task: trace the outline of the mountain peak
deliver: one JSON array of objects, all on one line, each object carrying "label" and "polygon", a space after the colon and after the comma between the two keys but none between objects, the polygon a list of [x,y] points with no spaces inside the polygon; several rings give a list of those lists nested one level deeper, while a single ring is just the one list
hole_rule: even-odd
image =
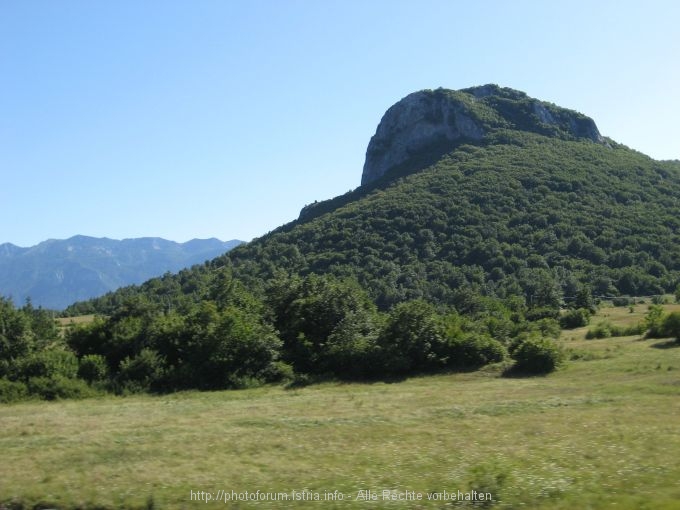
[{"label": "mountain peak", "polygon": [[476,86],[464,89],[460,91],[473,95],[475,98],[480,99],[491,96],[503,97],[507,99],[518,100],[530,98],[525,92],[506,87],[501,87],[495,84],[485,84],[487,85]]},{"label": "mountain peak", "polygon": [[392,169],[424,155],[440,156],[453,149],[456,145],[467,142],[482,142],[486,136],[498,129],[510,129],[526,131],[573,140],[581,139],[599,143],[605,143],[592,119],[580,113],[529,97],[526,93],[492,84],[453,91],[448,89],[423,90],[409,94],[387,110],[368,146],[362,177],[362,185],[376,180]]}]

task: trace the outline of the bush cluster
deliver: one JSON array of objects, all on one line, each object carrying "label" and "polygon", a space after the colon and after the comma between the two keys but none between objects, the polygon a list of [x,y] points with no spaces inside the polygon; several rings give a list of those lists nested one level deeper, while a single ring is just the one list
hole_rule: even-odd
[{"label": "bush cluster", "polygon": [[86,382],[78,377],[80,363],[76,355],[64,342],[55,323],[52,312],[34,308],[29,301],[24,307],[17,309],[9,299],[0,298],[0,404],[31,398],[51,400],[63,398],[82,398],[97,393]]},{"label": "bush cluster", "polygon": [[646,336],[649,338],[662,338],[673,337],[680,343],[680,312],[675,312],[665,313],[660,305],[650,305],[645,320],[645,324],[647,331]]},{"label": "bush cluster", "polygon": [[[173,311],[154,312],[153,303],[137,299],[124,304],[125,312],[75,329],[68,334],[68,343],[81,359],[80,372],[91,381],[108,377],[114,390],[119,392],[164,391],[185,388],[213,389],[241,387],[264,382],[286,380],[299,384],[320,378],[373,379],[444,370],[471,370],[507,359],[509,348],[520,344],[529,335],[557,337],[560,330],[554,313],[536,315],[538,319],[530,321],[531,312],[536,310],[514,296],[504,301],[482,296],[474,292],[461,293],[456,297],[457,308],[438,307],[419,298],[402,302],[382,313],[355,279],[325,275],[291,276],[280,274],[268,283],[264,300],[259,300],[225,272],[221,282],[212,286],[208,295],[181,315]],[[526,372],[532,372],[537,362],[534,358]]]},{"label": "bush cluster", "polygon": [[[438,306],[421,299],[406,300],[383,313],[356,279],[313,274],[302,277],[279,274],[270,281],[261,300],[224,270],[213,281],[201,300],[185,304],[182,310],[166,309],[138,294],[120,304],[115,313],[69,329],[63,336],[53,327],[49,341],[38,338],[31,328],[31,315],[39,312],[14,308],[3,300],[4,341],[0,359],[0,401],[13,401],[32,396],[45,399],[78,398],[109,390],[120,394],[198,389],[243,388],[270,382],[288,381],[298,383],[324,378],[357,379],[389,378],[445,370],[472,370],[505,360],[512,349],[519,370],[529,373],[549,371],[557,365],[556,357],[550,366],[534,337],[558,337],[560,324],[544,300],[533,309],[515,295],[504,300],[484,296],[471,289],[458,291],[455,307]],[[582,317],[589,313],[582,307],[565,315]]]},{"label": "bush cluster", "polygon": [[533,332],[550,335],[559,334],[559,324],[552,318],[527,321],[528,306],[514,297],[504,301],[469,292],[456,297],[459,309],[439,307],[420,299],[401,302],[386,312],[380,312],[365,290],[352,278],[312,275],[302,277],[280,275],[268,284],[265,301],[257,298],[226,272],[212,284],[204,298],[182,310],[165,310],[138,295],[126,301],[112,315],[70,328],[63,339],[55,327],[50,342],[36,340],[30,333],[29,312],[15,309],[6,301],[3,320],[21,325],[11,335],[3,337],[6,348],[2,350],[0,400],[8,402],[30,397],[47,399],[78,398],[104,391],[126,393],[203,389],[243,388],[268,382],[315,380],[319,378],[374,379],[445,370],[471,370],[507,359],[509,347],[521,336]]},{"label": "bush cluster", "polygon": [[570,309],[560,316],[560,326],[565,329],[572,329],[589,325],[591,315],[590,311],[584,308],[580,308],[578,309]]},{"label": "bush cluster", "polygon": [[630,336],[641,335],[645,333],[646,329],[645,324],[641,323],[626,327],[613,325],[608,321],[602,321],[595,326],[595,328],[589,330],[586,334],[586,339],[600,339],[613,337]]},{"label": "bush cluster", "polygon": [[516,362],[515,366],[513,367],[515,372],[531,374],[546,374],[555,370],[558,366],[562,364],[565,358],[564,352],[555,341],[547,338],[539,337],[531,337],[521,342],[512,355]]}]

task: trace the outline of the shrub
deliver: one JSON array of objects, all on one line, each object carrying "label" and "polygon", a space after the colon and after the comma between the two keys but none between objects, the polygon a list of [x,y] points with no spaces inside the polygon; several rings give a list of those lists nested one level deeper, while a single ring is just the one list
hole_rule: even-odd
[{"label": "shrub", "polygon": [[373,323],[375,307],[366,293],[356,281],[339,279],[330,275],[310,275],[302,279],[282,279],[271,285],[269,298],[276,315],[275,325],[284,343],[285,358],[292,363],[296,371],[312,373],[332,373],[344,375],[364,359],[363,351],[370,348],[371,339],[375,337]]},{"label": "shrub", "polygon": [[132,392],[148,391],[154,387],[161,379],[165,373],[165,365],[164,360],[155,350],[144,348],[134,358],[126,357],[120,364],[120,369],[117,378],[120,390]]},{"label": "shrub", "polygon": [[544,338],[529,338],[520,344],[513,355],[516,361],[515,370],[519,372],[530,374],[545,374],[553,371],[564,361],[564,354],[560,347],[552,340]]},{"label": "shrub", "polygon": [[104,357],[101,355],[90,354],[92,355],[86,355],[81,358],[79,362],[78,377],[90,383],[102,381],[106,379],[108,375],[108,366]]},{"label": "shrub", "polygon": [[560,318],[560,326],[565,329],[572,329],[589,325],[590,319],[590,311],[584,308],[567,310]]},{"label": "shrub", "polygon": [[640,322],[640,323],[631,326],[625,327],[615,327],[612,331],[613,336],[625,336],[642,335],[645,331],[645,327],[644,323]]},{"label": "shrub", "polygon": [[506,465],[495,462],[488,462],[471,467],[469,471],[469,489],[481,493],[491,493],[494,501],[485,501],[472,505],[474,507],[489,507],[494,505],[501,500],[505,489],[511,477],[511,471]]},{"label": "shrub", "polygon": [[594,329],[590,329],[586,334],[586,339],[597,339],[608,338],[612,336],[611,325],[608,321],[604,321],[597,324]]},{"label": "shrub", "polygon": [[34,395],[46,400],[85,398],[96,395],[96,392],[83,381],[79,379],[69,379],[58,375],[50,377],[33,377],[28,380],[28,389],[31,395]]},{"label": "shrub", "polygon": [[675,337],[676,340],[680,342],[680,312],[672,312],[664,318],[663,323],[662,329],[666,336],[670,336]]},{"label": "shrub", "polygon": [[507,354],[505,347],[498,341],[486,335],[466,334],[466,335],[453,339],[449,341],[450,354],[451,358],[449,364],[456,367],[466,369],[478,368],[488,364],[503,361]]},{"label": "shrub", "polygon": [[25,380],[34,377],[44,377],[48,378],[57,377],[62,377],[68,379],[72,379],[76,377],[78,369],[78,361],[74,353],[70,351],[53,349],[37,352],[29,355],[18,362],[18,378]]},{"label": "shrub", "polygon": [[526,319],[530,321],[539,321],[542,319],[557,319],[559,315],[559,309],[552,307],[534,307],[527,310],[526,315]]},{"label": "shrub", "polygon": [[647,338],[662,338],[666,336],[663,329],[664,315],[663,308],[659,305],[650,305],[647,313],[645,317],[645,327],[647,331]]},{"label": "shrub", "polygon": [[288,383],[294,380],[296,375],[293,368],[289,363],[280,360],[272,362],[262,374],[263,378],[268,382],[273,382]]},{"label": "shrub", "polygon": [[629,336],[640,335],[645,332],[646,328],[645,323],[640,323],[631,326],[625,327],[613,325],[606,321],[604,321],[597,324],[596,328],[589,330],[586,334],[586,339],[598,339],[614,337]]},{"label": "shrub", "polygon": [[625,296],[621,296],[623,297],[616,297],[612,299],[612,302],[613,306],[617,307],[621,307],[628,306],[632,304],[634,304],[635,300]]},{"label": "shrub", "polygon": [[530,324],[529,329],[530,331],[534,331],[538,333],[544,337],[557,338],[560,336],[561,330],[559,322],[557,320],[549,318],[544,318]]},{"label": "shrub", "polygon": [[416,300],[398,304],[391,310],[386,323],[377,340],[378,345],[382,352],[381,359],[385,373],[394,374],[402,374],[414,371],[424,371],[444,366],[444,356],[446,349],[446,341],[444,329],[441,319],[431,304],[421,300]]},{"label": "shrub", "polygon": [[574,308],[578,309],[582,308],[586,310],[589,315],[595,314],[597,310],[597,306],[593,297],[591,289],[589,286],[583,286],[577,291],[575,300],[574,301]]},{"label": "shrub", "polygon": [[186,349],[186,357],[181,368],[181,374],[192,386],[204,389],[221,389],[256,384],[252,381],[265,381],[273,363],[278,360],[281,343],[272,327],[265,323],[257,316],[232,307],[220,312],[206,308],[206,316],[211,317],[203,324],[199,324],[200,316],[195,316],[189,320],[194,321],[192,338]]},{"label": "shrub", "polygon": [[28,389],[24,383],[11,381],[4,379],[0,379],[0,403],[10,403],[25,399],[28,395]]},{"label": "shrub", "polygon": [[340,321],[328,338],[324,348],[319,357],[319,367],[326,373],[331,373],[343,378],[363,378],[375,375],[375,368],[380,358],[377,341],[380,325],[375,314],[361,310],[355,313],[351,311]]}]

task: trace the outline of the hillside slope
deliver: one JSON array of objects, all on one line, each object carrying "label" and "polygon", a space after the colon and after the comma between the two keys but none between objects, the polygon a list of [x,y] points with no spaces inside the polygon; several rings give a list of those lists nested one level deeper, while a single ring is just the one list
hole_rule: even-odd
[{"label": "hillside slope", "polygon": [[516,292],[530,299],[530,289],[538,274],[553,279],[565,297],[573,296],[577,282],[588,284],[596,295],[627,294],[657,294],[675,287],[680,273],[679,215],[680,211],[680,172],[675,164],[658,162],[624,147],[608,147],[585,142],[560,140],[529,133],[510,131],[496,134],[496,142],[482,146],[462,145],[423,171],[396,180],[326,214],[290,226],[219,260],[240,274],[259,279],[271,278],[273,266],[296,272],[326,272],[355,275],[383,308],[414,296],[445,303],[455,302],[455,291],[470,286],[478,287],[483,293],[502,296]]},{"label": "hillside slope", "polygon": [[[217,259],[191,276],[185,273],[180,279],[206,280],[200,273],[226,266],[251,289],[260,290],[277,274],[331,273],[342,277],[355,276],[382,310],[413,297],[464,308],[466,296],[471,292],[502,298],[516,294],[532,305],[571,298],[585,285],[596,295],[655,294],[674,289],[680,279],[680,162],[659,162],[601,136],[593,120],[581,114],[530,98],[526,94],[490,85],[458,91],[424,91],[407,97],[389,110],[368,147],[362,187],[337,198],[305,207],[298,219]],[[393,146],[407,147],[399,157],[383,157],[378,176],[372,163],[379,152]],[[111,296],[88,305],[103,312],[112,310]],[[152,285],[167,296],[167,288],[161,284]],[[394,112],[402,104],[405,112]]]}]

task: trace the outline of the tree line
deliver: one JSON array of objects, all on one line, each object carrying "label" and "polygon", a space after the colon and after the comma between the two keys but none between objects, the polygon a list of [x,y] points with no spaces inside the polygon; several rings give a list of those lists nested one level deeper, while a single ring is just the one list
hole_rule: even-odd
[{"label": "tree line", "polygon": [[[385,313],[379,310],[356,280],[338,278],[331,275],[289,276],[281,274],[269,284],[266,300],[259,300],[225,270],[215,279],[206,296],[187,311],[163,310],[151,301],[138,295],[124,303],[115,314],[60,331],[51,312],[31,307],[30,303],[16,309],[10,300],[0,298],[0,403],[30,398],[79,398],[104,393],[166,392],[191,389],[214,390],[250,387],[267,383],[305,384],[321,380],[389,380],[414,374],[475,370],[492,363],[500,363],[507,372],[529,374],[550,372],[565,360],[565,353],[556,341],[561,329],[587,325],[596,307],[587,288],[583,288],[569,309],[530,307],[518,297],[501,300],[470,293],[466,300],[467,313],[419,300],[404,301]],[[665,313],[660,305],[650,305],[645,321],[633,331],[610,331],[600,336],[600,324],[588,338],[645,333],[651,338],[680,337],[680,312]],[[680,302],[680,288],[675,294]]]},{"label": "tree line", "polygon": [[467,314],[418,299],[400,303],[382,313],[357,281],[328,275],[288,276],[280,274],[269,283],[264,301],[256,297],[225,269],[211,283],[205,296],[184,311],[168,310],[138,294],[121,305],[114,314],[60,332],[48,312],[27,306],[16,309],[8,299],[1,302],[0,399],[7,401],[34,396],[47,399],[89,396],[98,392],[163,392],[190,389],[211,390],[248,387],[271,382],[302,384],[325,379],[366,380],[401,378],[411,374],[453,370],[473,370],[516,357],[519,366],[530,373],[554,370],[563,355],[553,340],[561,331],[555,312],[541,311],[541,319],[520,299],[499,300],[475,294],[467,295]]}]

